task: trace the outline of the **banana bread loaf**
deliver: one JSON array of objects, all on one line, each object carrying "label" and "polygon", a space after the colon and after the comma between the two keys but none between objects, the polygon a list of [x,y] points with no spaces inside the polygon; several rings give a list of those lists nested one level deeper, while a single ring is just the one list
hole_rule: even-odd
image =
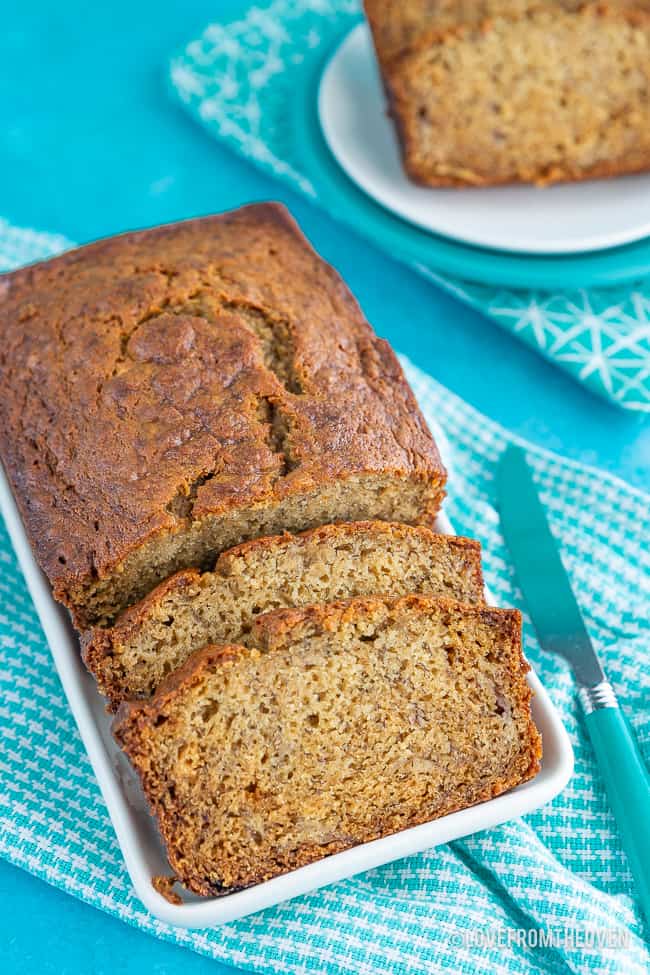
[{"label": "banana bread loaf", "polygon": [[364,0],[391,109],[402,146],[404,166],[411,180],[429,186],[477,186],[515,182],[548,183],[608,176],[650,169],[650,0],[612,0],[608,4],[570,0],[409,0],[397,5],[384,0]]},{"label": "banana bread loaf", "polygon": [[446,595],[467,603],[483,603],[483,590],[479,543],[462,538],[434,534],[426,528],[376,522],[329,525],[295,536],[287,535],[255,540],[223,553],[212,571],[184,570],[158,586],[144,600],[124,613],[112,629],[93,628],[84,640],[84,659],[113,710],[125,699],[146,697],[194,651],[212,643],[245,643],[255,616],[282,607],[296,607],[365,595],[405,595],[411,593]]},{"label": "banana bread loaf", "polygon": [[208,567],[221,551],[250,538],[342,520],[381,519],[430,524],[440,506],[445,476],[436,447],[390,346],[374,334],[342,280],[312,250],[282,206],[268,204],[104,240],[0,279],[0,453],[37,555],[57,598],[68,607],[78,628],[109,621],[171,573],[190,566]]},{"label": "banana bread loaf", "polygon": [[424,822],[493,797],[533,776],[539,768],[540,740],[531,717],[517,611],[465,606],[451,600],[411,596],[400,599],[362,599],[299,610],[279,610],[257,618],[249,648],[238,646],[209,647],[193,655],[148,701],[123,705],[113,730],[139,775],[166,844],[169,860],[180,881],[197,894],[209,895],[253,884],[352,846]]}]

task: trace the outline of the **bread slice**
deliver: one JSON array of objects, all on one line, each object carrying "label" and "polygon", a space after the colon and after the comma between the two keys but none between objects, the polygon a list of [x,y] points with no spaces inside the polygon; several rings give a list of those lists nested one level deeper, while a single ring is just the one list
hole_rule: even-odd
[{"label": "bread slice", "polygon": [[191,652],[210,643],[242,642],[257,615],[280,607],[295,607],[364,595],[405,595],[409,593],[447,595],[467,603],[484,602],[479,543],[467,539],[438,535],[425,528],[379,522],[364,522],[330,525],[295,536],[287,534],[246,543],[222,554],[211,572],[188,570],[178,573],[155,589],[147,598],[121,616],[113,629],[94,628],[84,642],[84,659],[114,711],[124,699],[149,697],[165,676],[186,660]]},{"label": "bread slice", "polygon": [[285,530],[298,531],[341,520],[379,519],[432,524],[444,494],[445,473],[433,440],[397,360],[387,343],[375,335],[341,278],[314,252],[283,206],[260,203],[232,212],[110,238],[5,276],[0,285],[0,454],[36,553],[57,598],[71,610],[77,629],[108,623],[172,573],[191,566],[208,568],[220,552],[244,541]]},{"label": "bread slice", "polygon": [[417,2],[394,5],[382,0],[365,0],[392,112],[402,144],[404,165],[411,180],[427,186],[480,186],[517,182],[549,183],[610,176],[650,169],[650,2],[579,3],[569,0],[495,0],[473,4]]},{"label": "bread slice", "polygon": [[148,701],[123,704],[113,731],[136,769],[167,848],[170,864],[181,882],[200,895],[212,895],[260,882],[325,856],[491,798],[537,774],[541,752],[540,737],[531,719],[527,667],[520,649],[520,613],[419,596],[396,599],[365,598],[296,610],[279,610],[260,617],[254,625],[249,646],[208,647],[194,654]]}]

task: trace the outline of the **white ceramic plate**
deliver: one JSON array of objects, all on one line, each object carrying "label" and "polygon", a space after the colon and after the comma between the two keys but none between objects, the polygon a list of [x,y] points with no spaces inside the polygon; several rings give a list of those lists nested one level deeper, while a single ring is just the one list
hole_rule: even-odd
[{"label": "white ceramic plate", "polygon": [[[148,814],[139,783],[111,736],[109,716],[92,680],[81,661],[78,642],[67,613],[53,599],[48,582],[37,565],[5,475],[0,464],[0,508],[47,639],[66,694],[111,817],[135,891],[148,910],[160,920],[188,928],[200,928],[225,923],[366,870],[517,817],[548,802],[564,788],[573,770],[573,752],[566,732],[540,681],[532,671],[528,678],[535,693],[532,713],[543,738],[544,758],[538,777],[499,797],[435,821],[341,852],[272,880],[229,895],[205,900],[185,893],[181,905],[170,904],[150,885],[152,876],[171,872],[154,823]],[[440,517],[438,527],[442,531],[452,531],[447,519]]]},{"label": "white ceramic plate", "polygon": [[361,23],[346,37],[329,62],[321,78],[318,109],[322,130],[332,153],[349,177],[376,202],[408,221],[434,233],[487,248],[541,254],[565,254],[604,249],[636,241],[650,234],[650,174],[540,188],[525,186],[455,189],[426,189],[409,182],[403,170],[393,125],[387,116],[385,100],[368,27]]}]

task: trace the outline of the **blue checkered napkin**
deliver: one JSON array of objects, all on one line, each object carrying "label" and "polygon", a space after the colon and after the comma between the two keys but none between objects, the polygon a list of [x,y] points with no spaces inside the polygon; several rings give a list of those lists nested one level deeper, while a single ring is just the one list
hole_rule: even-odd
[{"label": "blue checkered napkin", "polygon": [[[570,732],[576,755],[576,774],[564,793],[541,811],[492,830],[389,865],[217,929],[191,933],[153,920],[134,896],[110,822],[4,527],[0,524],[0,854],[56,886],[152,934],[239,967],[262,973],[347,973],[357,975],[434,975],[443,971],[459,975],[604,973],[647,975],[650,964],[630,876],[594,761],[578,717],[573,679],[563,663],[540,652],[528,620],[525,624],[526,652],[542,677]],[[648,607],[650,603],[650,498],[617,480],[531,447],[529,457],[593,638],[602,654],[646,756],[650,758],[650,676]],[[447,510],[458,531],[479,538],[484,543],[486,582],[501,604],[520,604],[493,504],[493,475],[496,458],[510,439],[504,431],[405,361],[404,366],[426,416],[440,424],[448,437],[453,478]],[[27,262],[63,248],[63,238],[16,230],[0,221],[0,268]],[[540,936],[555,942],[539,947]]]},{"label": "blue checkered napkin", "polygon": [[[171,82],[183,105],[213,134],[261,167],[314,198],[318,193],[305,174],[287,119],[296,93],[304,89],[318,61],[347,27],[351,27],[361,16],[360,0],[265,0],[264,4],[251,6],[237,21],[211,24],[171,62]],[[470,284],[438,275],[418,264],[417,270],[435,279],[436,283],[488,316],[598,394],[625,408],[650,412],[650,278],[616,288],[550,292],[500,289]],[[215,20],[219,19],[219,4],[214,2]]]}]

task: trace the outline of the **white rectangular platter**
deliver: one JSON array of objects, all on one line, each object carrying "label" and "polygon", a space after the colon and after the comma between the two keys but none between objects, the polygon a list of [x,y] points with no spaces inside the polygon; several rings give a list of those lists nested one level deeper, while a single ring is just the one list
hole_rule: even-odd
[{"label": "white rectangular platter", "polygon": [[[536,778],[497,798],[402,832],[352,848],[253,887],[216,898],[202,899],[186,893],[180,905],[171,904],[152,887],[151,877],[170,873],[164,850],[135,776],[112,738],[104,703],[81,660],[78,641],[66,611],[54,601],[48,582],[36,562],[3,469],[0,464],[0,509],[47,639],[68,700],[112,820],[135,891],[148,910],[162,921],[188,928],[202,928],[228,922],[369,869],[501,823],[544,805],[564,788],[573,770],[573,754],[570,741],[558,714],[534,671],[529,673],[529,682],[534,692],[533,715],[543,739],[542,769]],[[437,530],[446,533],[454,532],[444,514],[438,518]]]}]

